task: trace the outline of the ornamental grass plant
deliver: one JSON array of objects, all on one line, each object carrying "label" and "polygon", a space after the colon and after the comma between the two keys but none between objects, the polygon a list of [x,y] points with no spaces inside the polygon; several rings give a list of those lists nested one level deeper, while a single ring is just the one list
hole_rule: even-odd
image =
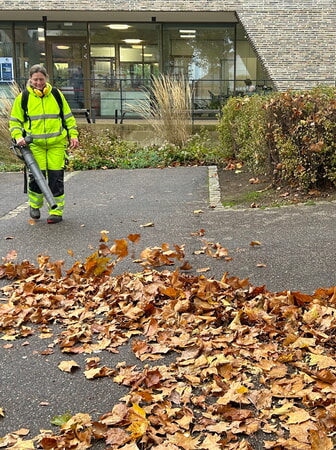
[{"label": "ornamental grass plant", "polygon": [[14,99],[19,94],[20,90],[19,86],[15,82],[7,86],[9,87],[8,92],[2,91],[2,95],[0,99],[0,171],[18,170],[22,168],[22,164],[15,155],[11,152],[10,148],[11,138],[9,130],[9,119]]},{"label": "ornamental grass plant", "polygon": [[154,131],[156,136],[161,139],[161,143],[170,143],[182,148],[185,145],[192,133],[191,113],[192,95],[192,90],[188,81],[184,78],[178,78],[174,76],[161,74],[159,77],[152,77],[152,84],[150,88],[143,88],[146,95],[144,99],[140,101],[135,105],[127,105],[128,108],[147,121]]}]

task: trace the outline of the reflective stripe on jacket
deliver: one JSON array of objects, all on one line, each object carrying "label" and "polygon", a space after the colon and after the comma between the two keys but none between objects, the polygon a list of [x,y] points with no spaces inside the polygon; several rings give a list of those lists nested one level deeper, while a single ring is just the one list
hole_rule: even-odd
[{"label": "reflective stripe on jacket", "polygon": [[10,131],[12,138],[17,140],[23,136],[25,130],[25,135],[31,135],[33,139],[33,144],[31,144],[31,149],[36,146],[41,149],[47,149],[53,147],[63,147],[68,145],[68,137],[73,138],[78,137],[78,131],[76,121],[66,100],[61,92],[60,92],[63,103],[63,112],[67,130],[62,125],[59,106],[54,96],[51,92],[51,86],[48,82],[49,93],[40,98],[29,85],[27,88],[29,92],[28,101],[28,119],[24,122],[25,116],[21,103],[22,94],[19,94],[14,101],[9,122]]}]

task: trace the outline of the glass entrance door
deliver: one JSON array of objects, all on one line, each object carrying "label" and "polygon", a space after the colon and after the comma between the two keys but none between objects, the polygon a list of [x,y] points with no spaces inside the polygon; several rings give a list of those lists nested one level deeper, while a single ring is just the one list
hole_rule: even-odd
[{"label": "glass entrance door", "polygon": [[54,37],[50,37],[47,42],[48,52],[48,69],[51,83],[62,91],[72,109],[91,109],[88,57],[88,44],[86,40],[81,38]]}]

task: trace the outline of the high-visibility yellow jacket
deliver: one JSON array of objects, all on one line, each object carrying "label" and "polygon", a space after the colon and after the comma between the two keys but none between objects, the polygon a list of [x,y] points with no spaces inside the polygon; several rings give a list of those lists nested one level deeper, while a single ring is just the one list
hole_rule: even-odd
[{"label": "high-visibility yellow jacket", "polygon": [[21,101],[22,94],[19,94],[14,101],[9,122],[10,131],[12,138],[17,140],[25,135],[33,137],[33,142],[30,146],[31,150],[38,149],[46,149],[64,147],[68,146],[68,138],[78,138],[78,130],[76,122],[68,103],[60,91],[63,104],[63,111],[66,128],[63,127],[60,115],[60,109],[56,99],[51,92],[52,86],[48,83],[45,95],[41,97],[29,86],[27,88],[29,92],[27,107],[28,111],[28,119],[25,121],[25,114],[22,108]]}]

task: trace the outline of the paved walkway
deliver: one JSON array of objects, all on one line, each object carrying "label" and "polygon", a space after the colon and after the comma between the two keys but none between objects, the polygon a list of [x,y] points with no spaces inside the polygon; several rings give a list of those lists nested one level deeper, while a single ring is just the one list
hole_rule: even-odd
[{"label": "paved walkway", "polygon": [[[94,171],[68,174],[66,183],[67,203],[63,223],[49,226],[46,222],[47,210],[42,209],[42,219],[33,225],[29,222],[28,209],[22,190],[22,174],[0,174],[0,254],[3,258],[10,251],[17,250],[19,261],[27,259],[34,263],[39,254],[49,255],[52,260],[64,259],[67,269],[77,260],[83,260],[99,246],[100,232],[107,229],[111,240],[125,238],[130,234],[141,233],[141,241],[135,247],[139,251],[147,247],[159,246],[163,243],[185,245],[186,258],[193,268],[190,272],[196,274],[198,269],[210,269],[203,275],[220,279],[225,272],[241,278],[249,278],[253,285],[265,285],[270,291],[297,290],[310,293],[317,288],[336,284],[335,274],[336,241],[335,237],[336,203],[328,203],[311,206],[295,206],[264,210],[227,210],[216,205],[220,199],[215,168],[191,167],[185,168]],[[88,412],[97,417],[108,410],[125,392],[123,388],[109,384],[109,380],[103,379],[91,384],[89,390],[81,371],[68,377],[56,367],[63,356],[59,351],[45,358],[39,354],[48,345],[36,336],[31,336],[27,346],[16,340],[12,349],[7,349],[0,343],[0,407],[6,411],[5,417],[0,419],[0,437],[9,432],[21,428],[28,428],[34,436],[40,428],[49,429],[52,417],[67,412]],[[119,355],[104,355],[104,364],[111,368],[121,360],[131,364],[138,364],[129,348],[125,346]],[[214,258],[198,252],[211,243],[227,248],[231,261]],[[116,274],[125,271],[138,272],[141,268],[131,257],[124,260],[116,269]],[[77,355],[79,361],[84,367],[86,355]],[[251,246],[251,241],[259,241],[261,245]],[[68,253],[71,248],[74,258]]]},{"label": "paved walkway", "polygon": [[[266,284],[269,290],[278,291],[286,289],[310,292],[321,286],[335,284],[335,262],[336,250],[335,227],[336,203],[323,203],[313,206],[295,206],[266,209],[233,210],[221,208],[219,186],[215,167],[180,167],[163,169],[110,170],[68,173],[66,185],[67,200],[63,224],[46,225],[47,209],[42,210],[42,219],[34,225],[30,224],[25,196],[22,192],[22,174],[0,174],[0,185],[2,194],[0,202],[0,253],[2,257],[12,249],[17,250],[19,259],[35,261],[38,254],[47,254],[53,259],[65,259],[67,264],[74,263],[66,251],[71,248],[77,258],[84,258],[99,245],[100,230],[108,230],[111,240],[124,238],[133,233],[142,234],[138,249],[160,245],[164,243],[185,245],[186,257],[196,269],[210,267],[209,276],[220,277],[225,272],[242,277],[249,277],[253,285]],[[204,241],[218,243],[229,250],[232,261],[228,262],[192,253],[204,247]],[[117,270],[140,270],[131,261],[125,260]],[[204,236],[191,235],[202,229],[206,230]],[[261,246],[250,247],[251,241],[261,241]],[[148,223],[153,223],[153,227],[142,227]]]}]

